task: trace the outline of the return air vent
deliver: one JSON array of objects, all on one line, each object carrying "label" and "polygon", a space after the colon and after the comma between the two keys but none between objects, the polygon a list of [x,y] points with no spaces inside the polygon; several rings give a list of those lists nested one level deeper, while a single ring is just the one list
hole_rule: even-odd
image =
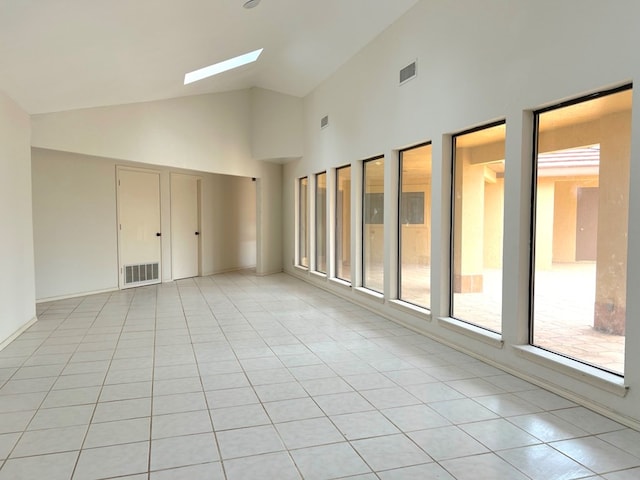
[{"label": "return air vent", "polygon": [[125,285],[143,284],[160,280],[159,279],[159,263],[151,263],[149,264],[128,265],[124,266],[125,274]]},{"label": "return air vent", "polygon": [[405,83],[413,78],[417,75],[417,68],[416,61],[415,61],[400,70],[399,79],[400,80],[399,84],[401,85]]},{"label": "return air vent", "polygon": [[326,128],[329,124],[329,118],[327,114],[326,116],[322,117],[320,123],[321,129]]}]

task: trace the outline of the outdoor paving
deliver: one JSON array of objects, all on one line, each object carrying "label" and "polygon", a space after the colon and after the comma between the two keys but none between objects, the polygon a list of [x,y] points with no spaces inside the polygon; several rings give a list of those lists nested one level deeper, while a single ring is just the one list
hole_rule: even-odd
[{"label": "outdoor paving", "polygon": [[[538,272],[537,277],[534,304],[534,345],[569,356],[619,374],[624,372],[625,336],[608,334],[595,330],[593,326],[595,295],[595,263],[578,263],[574,264],[555,264],[552,270]],[[501,311],[502,305],[502,285],[501,272],[497,270],[485,270],[483,275],[484,291],[480,293],[454,294],[454,317],[499,333],[502,329]],[[420,288],[405,288],[402,293],[403,297],[418,305],[429,305],[428,283],[424,280],[430,273],[426,266],[403,271],[408,284],[417,284]]]}]

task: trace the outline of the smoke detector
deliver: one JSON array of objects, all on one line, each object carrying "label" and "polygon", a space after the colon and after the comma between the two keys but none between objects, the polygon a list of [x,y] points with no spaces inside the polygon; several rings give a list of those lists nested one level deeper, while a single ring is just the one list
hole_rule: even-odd
[{"label": "smoke detector", "polygon": [[260,0],[247,0],[243,5],[244,8],[246,9],[250,9],[256,7],[260,2]]}]

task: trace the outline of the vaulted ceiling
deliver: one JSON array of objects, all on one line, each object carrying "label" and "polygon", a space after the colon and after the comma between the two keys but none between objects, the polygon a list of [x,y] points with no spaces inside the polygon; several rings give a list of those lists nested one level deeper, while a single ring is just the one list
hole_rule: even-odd
[{"label": "vaulted ceiling", "polygon": [[[259,87],[297,96],[306,95],[374,38],[420,0],[264,0],[254,9],[243,9],[244,0],[1,0],[0,5],[0,88],[31,114],[137,102],[255,87]],[[263,47],[264,53],[256,63],[187,86],[183,85],[184,73]]]}]

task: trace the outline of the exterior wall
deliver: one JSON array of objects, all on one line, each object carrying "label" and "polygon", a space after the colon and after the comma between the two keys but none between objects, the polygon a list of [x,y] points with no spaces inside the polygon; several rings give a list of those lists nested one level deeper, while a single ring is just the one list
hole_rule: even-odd
[{"label": "exterior wall", "polygon": [[[421,2],[342,67],[305,98],[305,149],[303,158],[285,165],[283,183],[285,271],[346,297],[596,409],[636,426],[640,425],[640,350],[626,348],[628,370],[624,379],[607,377],[580,365],[544,361],[528,353],[528,322],[533,110],[640,78],[640,64],[634,51],[638,33],[634,19],[640,15],[640,4],[632,0],[605,3],[594,0],[515,2],[508,0],[467,0],[462,4],[436,0]],[[451,134],[501,119],[506,119],[506,166],[504,182],[503,331],[498,339],[449,328],[450,234]],[[352,289],[294,267],[295,209],[295,179],[324,170],[329,170],[351,162],[355,179],[352,190]],[[429,140],[433,142],[431,313],[419,315],[398,307],[393,301],[396,295],[397,229],[393,212],[397,211],[397,151]],[[360,255],[361,159],[385,154],[385,298],[361,292]],[[632,122],[631,187],[629,202],[629,245],[640,242],[640,192],[632,186],[640,184],[640,169],[633,158],[640,149],[640,118]],[[631,288],[640,282],[640,251],[629,250],[627,260],[627,285]],[[417,58],[418,77],[398,87],[398,70]],[[633,346],[640,342],[640,323],[627,321],[627,345]],[[628,296],[626,316],[630,319],[640,316],[640,299]],[[548,224],[548,252],[538,252],[539,260],[551,264],[553,221]],[[330,127],[320,130],[318,120],[328,113],[331,119]],[[553,184],[545,197],[553,208]],[[574,22],[579,10],[580,23]]]}]

